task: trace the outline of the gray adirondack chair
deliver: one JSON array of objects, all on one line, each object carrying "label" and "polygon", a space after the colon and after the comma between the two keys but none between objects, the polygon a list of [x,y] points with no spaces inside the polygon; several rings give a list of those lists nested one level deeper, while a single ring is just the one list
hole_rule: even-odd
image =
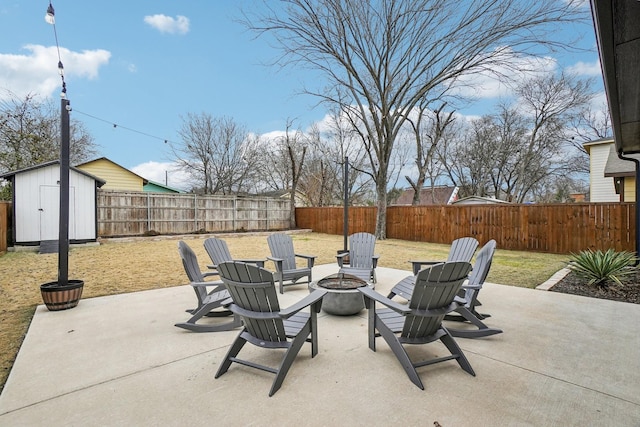
[{"label": "gray adirondack chair", "polygon": [[445,316],[445,320],[468,322],[475,326],[478,329],[458,329],[448,328],[449,332],[455,337],[471,338],[484,337],[502,333],[502,330],[488,327],[482,320],[491,316],[486,314],[481,314],[476,311],[476,306],[480,304],[477,297],[485,281],[491,266],[494,253],[496,249],[496,240],[490,240],[481,248],[476,257],[471,274],[467,283],[463,284],[462,289],[456,299],[461,305],[454,311],[456,312]]},{"label": "gray adirondack chair", "polygon": [[[233,300],[228,306],[231,311],[241,317],[244,327],[230,347],[215,376],[217,378],[226,373],[233,362],[272,373],[276,375],[269,393],[270,397],[280,388],[294,359],[305,342],[310,342],[312,358],[316,356],[318,351],[317,318],[326,290],[315,290],[297,303],[286,309],[280,309],[274,282],[274,275],[267,270],[250,264],[235,262],[223,262],[218,265],[221,278],[226,285]],[[286,349],[279,367],[274,368],[238,358],[237,355],[247,342],[264,349]]]},{"label": "gray adirondack chair", "polygon": [[[446,262],[452,262],[459,261],[470,262],[479,244],[479,242],[474,237],[464,237],[456,239],[452,242]],[[423,261],[419,260],[417,261],[411,261],[413,273],[415,276],[423,266],[433,265],[444,261]]]},{"label": "gray adirondack chair", "polygon": [[[455,239],[452,243],[446,262],[454,262],[458,261],[465,262],[470,262],[479,244],[476,238],[468,237]],[[423,266],[434,265],[443,261],[410,261],[412,264],[413,276],[409,276],[396,284],[391,290],[387,297],[392,298],[396,295],[400,296],[409,301],[413,288],[415,277]]]},{"label": "gray adirondack chair", "polygon": [[[341,253],[337,255],[337,262],[340,269],[339,272],[356,276],[364,280],[376,283],[376,276],[375,271],[378,262],[379,256],[374,253],[375,249],[376,237],[372,234],[364,232],[352,234],[349,238],[349,251],[345,253]],[[344,260],[347,255],[349,259],[349,265],[346,267]]]},{"label": "gray adirondack chair", "polygon": [[[422,270],[418,273],[412,298],[407,305],[396,302],[367,287],[357,288],[364,295],[365,305],[368,310],[368,341],[371,350],[376,351],[375,339],[379,336],[383,337],[414,384],[424,390],[424,386],[416,370],[419,367],[452,359],[456,360],[462,369],[475,377],[475,373],[469,362],[455,340],[442,324],[445,315],[459,306],[454,299],[472,267],[468,262],[448,262],[434,265]],[[404,344],[427,344],[438,340],[442,341],[451,355],[418,362],[412,361],[404,348]],[[376,303],[383,304],[386,308],[376,309]]]},{"label": "gray adirondack chair", "polygon": [[231,255],[226,241],[214,237],[205,239],[204,244],[205,249],[213,264],[208,266],[211,270],[217,270],[217,265],[222,262],[237,261],[254,264],[260,267],[264,267],[265,259],[234,259]]},{"label": "gray adirondack chair", "polygon": [[[205,281],[206,277],[217,275],[219,273],[201,273],[196,254],[193,251],[184,241],[180,241],[178,244],[180,254],[185,271],[196,294],[198,303],[198,308],[187,310],[193,316],[185,322],[175,324],[175,326],[195,332],[213,332],[230,330],[241,326],[240,318],[228,310],[224,309],[223,303],[230,301],[230,296],[222,281]],[[222,317],[234,315],[232,320],[227,322],[214,324],[201,324],[195,323],[203,317]],[[208,291],[212,286],[212,290]]]},{"label": "gray adirondack chair", "polygon": [[[267,237],[268,246],[272,255],[266,258],[274,262],[276,270],[275,276],[279,283],[279,292],[283,294],[285,286],[312,282],[312,270],[316,256],[300,254],[295,253],[292,239],[289,235],[282,233],[275,233]],[[296,266],[296,258],[300,258],[306,260],[306,266],[300,267]],[[307,281],[299,281],[306,277]]]}]

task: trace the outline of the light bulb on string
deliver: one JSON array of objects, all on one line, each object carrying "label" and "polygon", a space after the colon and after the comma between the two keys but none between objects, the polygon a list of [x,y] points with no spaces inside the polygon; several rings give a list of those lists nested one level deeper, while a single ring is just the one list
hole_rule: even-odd
[{"label": "light bulb on string", "polygon": [[55,25],[55,12],[53,7],[51,3],[50,2],[45,16],[45,20],[48,24]]}]

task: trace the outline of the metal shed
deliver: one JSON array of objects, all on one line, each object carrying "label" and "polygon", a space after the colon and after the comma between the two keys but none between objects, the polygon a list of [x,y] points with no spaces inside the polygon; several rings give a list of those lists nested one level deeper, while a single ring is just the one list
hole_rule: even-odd
[{"label": "metal shed", "polygon": [[[38,245],[44,241],[57,241],[59,234],[60,163],[56,160],[20,170],[7,173],[0,176],[12,183],[13,193],[12,207],[13,211],[13,218],[12,237],[15,245]],[[74,243],[97,241],[97,189],[106,183],[103,180],[76,168],[71,167],[70,171],[69,214],[69,241]]]}]

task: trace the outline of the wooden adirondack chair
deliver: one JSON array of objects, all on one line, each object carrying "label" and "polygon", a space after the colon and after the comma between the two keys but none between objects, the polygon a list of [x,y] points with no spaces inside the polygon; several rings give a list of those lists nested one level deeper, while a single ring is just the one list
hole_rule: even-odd
[{"label": "wooden adirondack chair", "polygon": [[[315,290],[306,297],[287,309],[280,309],[272,273],[265,269],[239,262],[223,262],[218,265],[221,278],[226,285],[233,300],[228,306],[231,311],[241,317],[244,327],[229,349],[215,376],[217,378],[226,373],[233,362],[276,374],[268,396],[272,396],[279,389],[294,359],[305,342],[311,342],[312,357],[316,356],[318,351],[317,318],[326,290]],[[286,349],[279,367],[274,368],[235,357],[247,342],[262,348],[271,349]],[[304,308],[309,308],[309,312],[302,312]]]},{"label": "wooden adirondack chair", "polygon": [[478,313],[475,308],[479,303],[477,297],[485,281],[491,266],[494,253],[496,249],[496,240],[491,240],[482,247],[478,253],[467,283],[463,284],[460,294],[456,297],[456,301],[461,304],[454,312],[458,314],[450,314],[445,316],[445,320],[469,322],[477,327],[477,329],[456,329],[448,328],[449,332],[455,337],[473,338],[482,337],[498,334],[503,332],[502,330],[488,327],[482,320],[491,315]]},{"label": "wooden adirondack chair", "polygon": [[[448,262],[434,265],[419,272],[416,278],[415,289],[408,305],[400,304],[367,287],[357,289],[363,293],[368,314],[368,337],[370,350],[376,351],[375,340],[379,335],[384,338],[414,384],[424,390],[424,386],[415,368],[448,360],[455,359],[463,370],[474,376],[475,372],[454,339],[442,324],[445,315],[457,308],[459,304],[453,301],[456,295],[471,269],[469,262]],[[452,355],[414,363],[409,357],[403,345],[408,344],[426,344],[440,339]],[[388,307],[383,309],[376,309],[376,302]]]},{"label": "wooden adirondack chair", "polygon": [[[339,272],[356,276],[363,280],[370,281],[377,283],[375,271],[380,256],[375,254],[375,249],[376,237],[372,234],[363,232],[352,234],[349,238],[349,251],[345,253],[341,253],[337,255],[337,262],[340,269]],[[349,258],[349,265],[346,266],[344,260],[347,255]]]},{"label": "wooden adirondack chair", "polygon": [[[306,283],[312,282],[312,270],[316,256],[299,254],[295,254],[292,240],[289,235],[282,233],[276,233],[269,236],[267,239],[271,254],[271,256],[266,258],[274,262],[276,269],[275,277],[279,282],[279,292],[284,293],[284,286]],[[306,260],[306,267],[298,267],[296,264],[296,258],[301,258]],[[306,276],[306,281],[298,281]]]},{"label": "wooden adirondack chair", "polygon": [[[469,237],[465,237],[453,240],[446,262],[454,262],[458,261],[465,262],[470,262],[479,244],[475,238]],[[434,265],[443,261],[410,261],[412,264],[413,276],[409,276],[396,284],[391,290],[387,297],[392,298],[397,295],[409,300],[412,292],[415,281],[415,277],[423,266],[428,265]]]},{"label": "wooden adirondack chair", "polygon": [[254,264],[260,267],[264,267],[265,259],[234,259],[231,255],[226,242],[227,241],[217,238],[212,237],[205,239],[204,244],[205,249],[213,264],[208,266],[211,270],[217,270],[217,265],[222,262],[237,261]]},{"label": "wooden adirondack chair", "polygon": [[[230,296],[222,281],[205,281],[206,277],[217,275],[219,273],[201,273],[196,254],[193,251],[183,240],[178,243],[179,251],[185,271],[196,294],[198,302],[198,308],[186,311],[192,314],[191,318],[185,322],[175,324],[175,326],[196,332],[213,332],[230,330],[241,326],[240,319],[237,315],[233,315],[233,320],[220,324],[197,324],[196,322],[204,316],[211,317],[218,317],[229,316],[233,314],[231,311],[224,309],[223,303],[230,301]],[[213,287],[212,291],[208,291],[209,287]]]}]

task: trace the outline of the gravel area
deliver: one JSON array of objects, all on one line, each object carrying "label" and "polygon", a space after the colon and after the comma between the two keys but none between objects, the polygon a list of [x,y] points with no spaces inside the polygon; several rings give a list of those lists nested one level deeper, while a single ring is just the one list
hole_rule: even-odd
[{"label": "gravel area", "polygon": [[588,286],[585,280],[578,277],[571,272],[551,288],[550,291],[559,292],[590,297],[618,301],[640,304],[640,272],[637,273],[624,279],[622,285],[612,283],[604,287]]}]

